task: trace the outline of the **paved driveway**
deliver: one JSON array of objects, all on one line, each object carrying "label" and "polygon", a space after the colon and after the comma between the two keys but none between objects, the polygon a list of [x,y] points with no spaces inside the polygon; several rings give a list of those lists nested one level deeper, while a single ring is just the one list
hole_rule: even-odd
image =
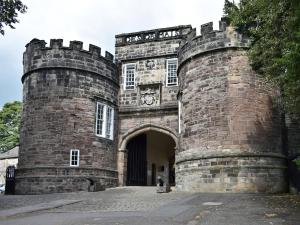
[{"label": "paved driveway", "polygon": [[300,225],[300,196],[280,195],[229,194],[207,194],[202,193],[194,194],[190,193],[174,192],[166,194],[156,194],[154,187],[127,187],[109,189],[103,192],[92,193],[82,192],[76,193],[22,196],[0,196],[0,225],[93,225],[97,224],[106,225],[178,225],[184,224],[194,225]]}]

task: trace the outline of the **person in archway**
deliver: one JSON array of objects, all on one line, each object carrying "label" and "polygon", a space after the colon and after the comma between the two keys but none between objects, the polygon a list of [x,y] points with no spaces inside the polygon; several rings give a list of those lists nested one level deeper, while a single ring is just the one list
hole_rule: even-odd
[{"label": "person in archway", "polygon": [[162,187],[163,187],[164,183],[164,182],[160,176],[157,177],[158,183],[157,181],[157,186]]}]

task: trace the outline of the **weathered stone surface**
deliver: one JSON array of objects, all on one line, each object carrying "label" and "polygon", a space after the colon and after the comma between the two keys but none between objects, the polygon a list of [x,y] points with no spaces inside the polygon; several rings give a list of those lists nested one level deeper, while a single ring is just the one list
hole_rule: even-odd
[{"label": "weathered stone surface", "polygon": [[[103,102],[113,107],[117,113],[118,95],[118,78],[116,74],[116,67],[111,60],[100,56],[100,48],[90,45],[90,51],[83,51],[81,42],[71,42],[69,47],[61,47],[61,40],[51,40],[49,48],[45,48],[44,41],[34,40],[27,45],[24,55],[23,98],[23,106],[19,162],[16,179],[16,192],[22,194],[28,194],[71,191],[88,190],[89,182],[87,178],[92,179],[96,183],[107,186],[117,186],[116,160],[117,128],[118,114],[115,113],[114,141],[95,136],[95,118],[97,101]],[[70,149],[80,149],[79,167],[70,167]]]},{"label": "weathered stone surface", "polygon": [[285,179],[286,167],[286,158],[283,154],[281,142],[281,123],[279,114],[271,101],[276,95],[276,88],[268,86],[264,80],[252,71],[246,53],[243,49],[247,45],[248,41],[228,27],[225,31],[212,32],[207,29],[203,36],[191,38],[179,49],[179,73],[182,108],[182,118],[180,144],[176,158],[177,165],[176,172],[176,183],[179,188],[191,191],[216,192],[281,192],[286,191],[287,184]]},{"label": "weathered stone surface", "polygon": [[[117,35],[116,38],[116,59],[120,61],[120,65],[123,71],[120,70],[120,83],[119,106],[120,111],[119,132],[119,158],[118,162],[119,166],[119,184],[123,186],[126,182],[127,150],[126,152],[124,141],[129,133],[142,131],[153,128],[158,129],[163,129],[168,132],[171,131],[177,136],[178,130],[178,113],[177,100],[178,86],[166,86],[167,59],[176,58],[179,44],[192,28],[189,26],[179,26],[177,27],[169,28]],[[124,85],[125,71],[124,71],[126,63],[136,63],[136,87],[132,90],[125,90]],[[133,39],[133,37],[144,37],[153,33],[157,35],[150,39]]]},{"label": "weathered stone surface", "polygon": [[290,156],[293,158],[297,156],[300,157],[300,123],[297,119],[292,116],[290,116],[286,115],[286,128],[288,144],[286,142]]},{"label": "weathered stone surface", "polygon": [[[261,77],[252,70],[246,53],[250,40],[237,33],[233,28],[227,27],[225,21],[220,21],[220,31],[214,31],[212,23],[201,25],[201,36],[196,36],[196,30],[189,26],[180,26],[116,35],[116,65],[112,54],[106,52],[105,57],[101,57],[101,49],[91,44],[88,51],[82,49],[82,42],[72,41],[69,47],[62,47],[62,39],[52,39],[48,48],[44,41],[34,39],[27,46],[24,54],[23,97],[24,104],[22,118],[20,156],[16,182],[16,193],[41,193],[92,190],[90,179],[95,182],[96,187],[108,187],[126,184],[127,162],[127,152],[126,147],[129,140],[147,131],[155,131],[174,140],[176,168],[176,185],[180,190],[210,192],[282,192],[287,190],[286,173],[286,165],[287,153],[294,155],[299,154],[299,121],[286,117],[286,134],[282,131],[284,119],[279,114],[272,100],[279,95],[276,87],[271,86]],[[98,100],[114,108],[114,141],[95,136],[96,104]],[[168,86],[166,81],[167,73],[167,59],[178,59],[178,85]],[[124,90],[126,64],[134,64],[135,72],[135,83],[131,90]],[[70,149],[80,149],[80,167],[70,167]]]}]

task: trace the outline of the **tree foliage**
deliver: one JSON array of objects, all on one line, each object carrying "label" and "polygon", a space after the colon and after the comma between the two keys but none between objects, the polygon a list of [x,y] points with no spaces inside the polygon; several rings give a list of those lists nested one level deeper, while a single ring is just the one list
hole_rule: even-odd
[{"label": "tree foliage", "polygon": [[241,0],[238,4],[225,0],[224,13],[228,23],[236,27],[239,32],[251,38],[252,42],[249,51],[249,56],[251,60],[253,68],[258,72],[266,77],[270,81],[276,83],[280,87],[282,94],[282,101],[284,109],[289,113],[293,115],[300,116],[300,0]]},{"label": "tree foliage", "polygon": [[300,167],[300,159],[296,159],[294,160],[293,160],[295,164],[296,164],[299,169]]},{"label": "tree foliage", "polygon": [[19,144],[19,135],[21,116],[21,109],[22,105],[21,102],[16,101],[14,102],[5,104],[2,110],[0,110],[0,152],[4,152],[11,149],[12,148]]},{"label": "tree foliage", "polygon": [[13,24],[17,23],[20,21],[16,18],[18,17],[18,12],[23,13],[25,13],[27,9],[27,6],[23,4],[20,0],[0,0],[0,32],[3,36],[5,34],[4,27],[4,26],[8,26],[13,29],[15,28]]}]

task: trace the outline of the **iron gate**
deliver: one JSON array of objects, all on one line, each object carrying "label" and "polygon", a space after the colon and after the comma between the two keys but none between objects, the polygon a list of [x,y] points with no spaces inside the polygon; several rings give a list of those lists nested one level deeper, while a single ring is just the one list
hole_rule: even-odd
[{"label": "iron gate", "polygon": [[5,194],[15,194],[15,166],[8,166],[6,170],[6,179],[5,190]]}]

